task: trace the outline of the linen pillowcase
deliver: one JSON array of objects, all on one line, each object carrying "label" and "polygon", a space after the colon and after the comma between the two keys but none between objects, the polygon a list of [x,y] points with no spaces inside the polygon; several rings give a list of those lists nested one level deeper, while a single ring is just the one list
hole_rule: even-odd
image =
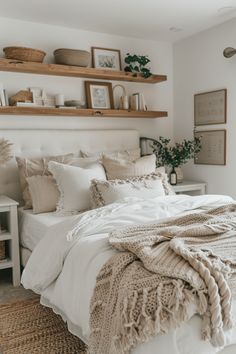
[{"label": "linen pillowcase", "polygon": [[33,213],[35,214],[56,211],[56,206],[58,202],[60,194],[55,182],[54,178],[51,176],[45,176],[35,175],[37,176],[28,177],[27,180],[32,201],[33,209]]},{"label": "linen pillowcase", "polygon": [[137,149],[131,149],[120,151],[115,151],[111,152],[107,151],[95,152],[90,152],[81,150],[81,153],[82,157],[87,158],[95,158],[98,160],[102,160],[103,156],[111,158],[126,159],[124,160],[134,161],[139,158],[140,158],[141,154],[141,149],[139,148],[135,148]]},{"label": "linen pillowcase", "polygon": [[92,179],[104,180],[106,177],[104,169],[101,164],[91,164],[88,168],[84,168],[62,164],[56,162],[50,161],[48,165],[49,170],[53,175],[56,181],[60,194],[59,200],[57,206],[57,211],[64,214],[73,213],[90,209],[90,194],[89,190]]},{"label": "linen pillowcase", "polygon": [[36,175],[50,175],[48,168],[48,161],[54,161],[66,164],[70,163],[74,155],[72,153],[70,154],[54,156],[47,156],[47,157],[27,159],[27,158],[16,157],[16,159],[19,171],[20,181],[23,199],[25,203],[24,208],[27,209],[32,209],[32,202],[31,197],[28,186],[27,178]]},{"label": "linen pillowcase", "polygon": [[109,180],[118,179],[125,179],[131,177],[136,177],[150,174],[155,172],[156,166],[156,157],[153,153],[153,155],[148,155],[140,158],[134,161],[130,161],[123,159],[114,159],[104,156],[102,162],[106,172],[107,177]]},{"label": "linen pillowcase", "polygon": [[93,208],[101,207],[114,202],[121,200],[126,197],[136,197],[146,199],[148,199],[169,194],[172,194],[169,188],[166,175],[159,173],[155,173],[140,177],[136,177],[123,180],[112,180],[104,181],[92,180],[90,190],[91,200]]}]

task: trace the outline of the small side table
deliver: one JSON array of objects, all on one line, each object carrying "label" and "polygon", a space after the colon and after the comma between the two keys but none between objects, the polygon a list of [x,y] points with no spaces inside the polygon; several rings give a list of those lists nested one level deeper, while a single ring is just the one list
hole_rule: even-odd
[{"label": "small side table", "polygon": [[202,182],[190,181],[183,181],[183,182],[176,185],[172,187],[177,194],[181,194],[198,195],[202,195],[206,194],[206,183]]},{"label": "small side table", "polygon": [[0,269],[12,268],[12,277],[14,286],[20,286],[20,267],[19,244],[18,225],[17,210],[18,202],[17,202],[10,198],[5,196],[0,196],[0,222],[2,230],[0,233],[0,241],[5,241],[6,245],[6,259],[0,261]]}]

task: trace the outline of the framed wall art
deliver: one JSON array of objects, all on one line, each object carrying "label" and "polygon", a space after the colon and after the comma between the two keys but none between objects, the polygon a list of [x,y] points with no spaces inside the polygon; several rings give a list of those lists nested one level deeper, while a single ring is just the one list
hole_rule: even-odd
[{"label": "framed wall art", "polygon": [[195,137],[201,137],[201,146],[202,146],[201,150],[195,157],[194,162],[195,164],[214,165],[226,165],[226,130],[225,129],[221,130],[201,131],[195,132]]},{"label": "framed wall art", "polygon": [[225,89],[220,90],[202,93],[194,95],[194,122],[195,126],[215,124],[225,124],[227,119],[227,90]]},{"label": "framed wall art", "polygon": [[107,82],[91,81],[85,81],[85,88],[88,107],[88,108],[101,109],[112,109],[114,108],[113,95],[112,88],[112,84]]},{"label": "framed wall art", "polygon": [[120,71],[121,69],[121,59],[120,50],[116,49],[112,49],[96,47],[91,47],[92,53],[92,64],[94,68],[97,68],[109,70],[113,70]]}]

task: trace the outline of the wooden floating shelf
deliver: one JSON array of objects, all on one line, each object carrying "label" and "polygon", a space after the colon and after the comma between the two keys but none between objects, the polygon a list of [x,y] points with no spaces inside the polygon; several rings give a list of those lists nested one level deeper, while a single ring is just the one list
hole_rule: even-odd
[{"label": "wooden floating shelf", "polygon": [[4,107],[0,107],[0,115],[35,115],[40,116],[38,115],[49,116],[70,116],[93,117],[97,117],[101,118],[105,117],[122,118],[156,118],[167,117],[168,113],[165,111],[139,111],[121,110],[105,109],[101,110],[89,109],[68,109],[64,108],[62,109],[58,108],[28,107],[23,107],[8,106]]},{"label": "wooden floating shelf", "polygon": [[27,73],[46,75],[64,76],[71,77],[77,77],[91,79],[111,80],[122,81],[145,83],[153,84],[162,82],[168,80],[166,75],[153,75],[148,78],[144,78],[141,74],[132,73],[123,71],[115,71],[99,69],[82,67],[61,65],[55,64],[49,64],[29,62],[23,62],[19,61],[0,58],[0,71]]}]

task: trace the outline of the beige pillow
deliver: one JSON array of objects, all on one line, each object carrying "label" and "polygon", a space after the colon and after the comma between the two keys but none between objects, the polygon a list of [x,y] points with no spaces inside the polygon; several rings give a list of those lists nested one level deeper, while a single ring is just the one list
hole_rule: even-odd
[{"label": "beige pillow", "polygon": [[168,183],[166,174],[158,173],[153,173],[148,175],[139,177],[135,177],[127,179],[119,180],[120,179],[104,181],[98,180],[92,180],[90,190],[91,203],[94,208],[105,206],[105,205],[119,201],[127,197],[133,197],[145,199],[149,199],[157,197],[166,195],[175,194],[171,189]]},{"label": "beige pillow", "polygon": [[87,158],[96,158],[97,160],[101,160],[103,156],[111,158],[125,159],[130,161],[134,161],[139,158],[140,158],[141,154],[141,152],[140,148],[135,148],[137,149],[131,149],[120,151],[115,151],[111,152],[107,151],[94,152],[90,152],[81,150],[81,153],[82,157]]},{"label": "beige pillow", "polygon": [[72,153],[70,154],[55,156],[51,156],[40,158],[33,158],[31,159],[16,157],[16,159],[18,166],[20,178],[20,182],[22,191],[23,199],[25,203],[24,208],[28,209],[32,208],[32,202],[26,178],[37,175],[51,175],[48,169],[48,161],[54,161],[66,164],[70,163],[74,156]]},{"label": "beige pillow", "polygon": [[28,177],[27,180],[32,201],[33,209],[33,213],[35,214],[55,211],[59,198],[60,194],[55,181],[52,176],[45,176],[35,175],[37,176]]},{"label": "beige pillow", "polygon": [[106,173],[108,179],[125,179],[130,177],[134,177],[151,174],[155,172],[156,166],[156,155],[148,155],[138,159],[134,161],[130,161],[123,159],[114,159],[104,156],[102,161],[105,169]]}]

